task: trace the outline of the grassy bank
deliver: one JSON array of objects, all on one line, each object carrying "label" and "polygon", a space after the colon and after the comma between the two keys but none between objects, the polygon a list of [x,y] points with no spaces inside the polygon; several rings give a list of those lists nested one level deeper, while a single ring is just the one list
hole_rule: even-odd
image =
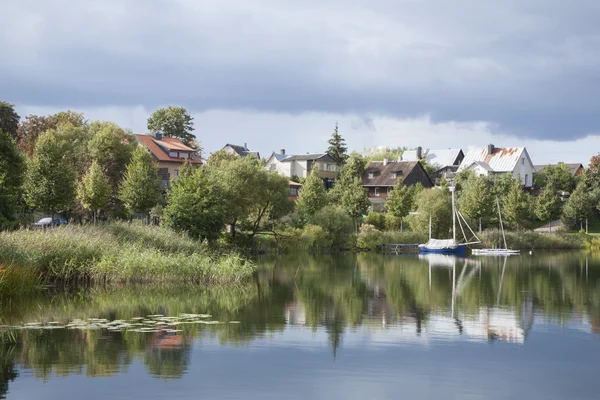
[{"label": "grassy bank", "polygon": [[[513,249],[527,250],[538,249],[558,250],[577,249],[584,249],[586,245],[586,236],[579,234],[553,233],[541,233],[530,231],[513,232],[505,231],[507,246]],[[480,247],[487,248],[503,247],[502,233],[497,229],[495,230],[487,230],[478,235],[482,242]]]},{"label": "grassy bank", "polygon": [[7,266],[3,269],[12,271],[10,276],[25,270],[37,277],[38,281],[59,281],[70,282],[75,281],[98,282],[156,282],[183,281],[203,283],[233,283],[241,281],[250,276],[254,270],[254,266],[235,254],[219,255],[200,242],[194,240],[165,228],[138,224],[112,223],[98,226],[71,226],[45,230],[26,230],[0,233],[0,263]]}]

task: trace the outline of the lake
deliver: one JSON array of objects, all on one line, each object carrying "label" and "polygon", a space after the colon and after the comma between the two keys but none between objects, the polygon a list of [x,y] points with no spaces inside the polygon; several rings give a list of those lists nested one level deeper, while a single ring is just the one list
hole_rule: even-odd
[{"label": "lake", "polygon": [[600,258],[579,253],[540,253],[519,256],[458,259],[448,257],[391,256],[371,254],[310,256],[306,254],[256,260],[261,269],[247,285],[232,287],[164,286],[57,290],[51,288],[38,296],[3,300],[0,315],[2,341],[0,345],[0,398],[21,399],[109,398],[114,399],[384,399],[388,398],[461,399],[599,399],[600,391]]}]

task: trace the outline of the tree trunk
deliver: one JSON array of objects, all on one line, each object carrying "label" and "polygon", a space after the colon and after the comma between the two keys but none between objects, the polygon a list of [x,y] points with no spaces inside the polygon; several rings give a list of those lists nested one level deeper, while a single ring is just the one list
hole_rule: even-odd
[{"label": "tree trunk", "polygon": [[230,226],[231,230],[231,234],[232,238],[235,238],[236,230],[236,220],[232,221],[232,222]]},{"label": "tree trunk", "polygon": [[401,218],[400,222],[400,224],[401,222],[400,231],[403,232],[403,218]]},{"label": "tree trunk", "polygon": [[482,219],[480,216],[479,221],[479,233],[483,232],[482,231]]}]

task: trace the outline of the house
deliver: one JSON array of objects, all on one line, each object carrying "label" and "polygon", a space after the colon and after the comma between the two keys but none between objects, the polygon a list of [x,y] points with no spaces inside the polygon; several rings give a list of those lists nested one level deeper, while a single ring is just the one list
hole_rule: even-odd
[{"label": "house", "polygon": [[584,174],[585,170],[584,166],[580,163],[569,163],[559,162],[558,164],[536,165],[534,167],[535,169],[535,173],[539,173],[541,172],[546,168],[552,166],[564,165],[567,169],[571,171],[573,177],[574,176],[580,176]]},{"label": "house", "polygon": [[291,181],[288,181],[290,193],[289,194],[288,199],[294,201],[298,199],[299,193],[302,187],[302,185],[301,184],[290,180]]},{"label": "house", "polygon": [[420,147],[415,150],[408,150],[403,153],[401,159],[403,161],[417,161],[424,160],[429,164],[435,167],[436,171],[430,178],[437,184],[444,178],[449,181],[453,181],[459,167],[465,156],[462,149],[443,149],[433,150],[429,149],[425,151]]},{"label": "house", "polygon": [[299,155],[285,155],[285,149],[281,149],[280,153],[273,152],[265,164],[265,169],[277,172],[282,175],[291,178],[291,177],[306,178],[315,167],[318,171],[319,175],[324,181],[327,187],[331,188],[339,173],[339,168],[335,160],[327,154],[322,153]]},{"label": "house", "polygon": [[161,133],[155,133],[154,135],[136,134],[137,140],[148,148],[153,156],[154,161],[158,164],[161,187],[166,188],[170,188],[171,179],[177,177],[182,167],[187,163],[189,163],[194,166],[200,166],[202,162],[193,149],[184,145],[178,138],[163,137]]},{"label": "house", "polygon": [[420,162],[416,161],[391,161],[385,159],[381,161],[370,162],[362,176],[363,184],[362,186],[367,189],[369,199],[375,208],[382,208],[386,201],[389,193],[399,180],[408,186],[421,183],[424,188],[430,188],[434,186],[430,178]]},{"label": "house", "polygon": [[535,172],[534,166],[525,147],[503,148],[498,148],[491,144],[484,148],[475,147],[469,148],[463,160],[458,169],[459,172],[466,169],[473,170],[477,176],[491,176],[510,173],[512,177],[520,179],[523,186],[530,188],[533,184],[533,175]]},{"label": "house", "polygon": [[259,152],[251,152],[248,148],[246,143],[245,142],[243,146],[239,145],[230,144],[228,143],[220,150],[227,153],[237,155],[241,157],[244,157],[248,155],[253,155],[260,159],[260,155]]}]

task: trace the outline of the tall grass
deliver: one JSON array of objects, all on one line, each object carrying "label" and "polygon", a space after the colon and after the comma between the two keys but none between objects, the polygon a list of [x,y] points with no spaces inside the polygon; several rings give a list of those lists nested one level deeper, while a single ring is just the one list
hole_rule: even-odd
[{"label": "tall grass", "polygon": [[[554,233],[540,233],[531,231],[509,232],[505,232],[507,244],[508,248],[525,250],[526,249],[583,249],[585,246],[585,236],[576,234]],[[482,241],[481,246],[488,248],[503,247],[502,234],[498,229],[487,230],[478,235]]]},{"label": "tall grass", "polygon": [[43,279],[70,282],[74,281],[97,282],[133,282],[186,281],[208,283],[233,283],[241,281],[251,275],[255,267],[235,253],[219,255],[209,249],[207,245],[165,228],[138,224],[112,223],[98,226],[71,226],[45,230],[24,230],[0,233],[0,261],[11,265],[10,269],[29,268]]},{"label": "tall grass", "polygon": [[419,232],[405,231],[381,231],[370,225],[366,224],[361,226],[358,238],[358,246],[365,249],[375,250],[380,244],[414,244],[425,243],[427,240],[427,235]]}]

